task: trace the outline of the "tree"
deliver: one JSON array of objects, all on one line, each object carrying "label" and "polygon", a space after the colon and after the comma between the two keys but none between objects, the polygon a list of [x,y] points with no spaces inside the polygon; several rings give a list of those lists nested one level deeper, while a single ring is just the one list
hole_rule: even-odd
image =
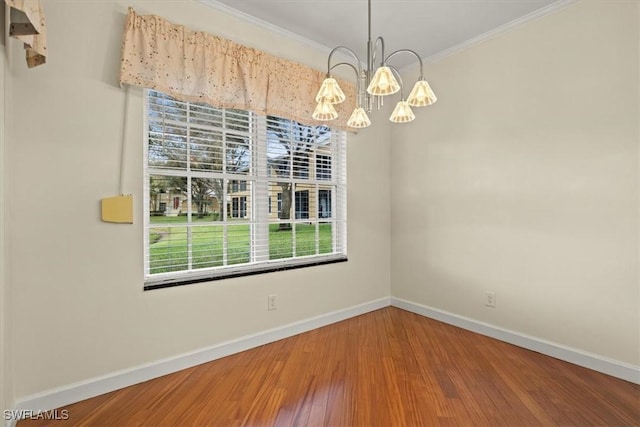
[{"label": "tree", "polygon": [[[213,199],[217,200],[219,208],[218,220],[222,222],[223,218],[224,188],[222,179],[216,178],[194,178],[191,179],[191,197],[192,201],[197,207],[197,218],[203,218],[206,213],[206,207],[213,204]],[[247,137],[227,137],[225,153],[226,161],[225,168],[227,173],[241,173],[249,168],[249,146]],[[216,170],[222,170],[222,166],[219,159],[222,157],[221,152],[221,146],[209,146],[209,150],[192,150],[190,162],[192,170],[208,170],[212,168],[203,165],[214,165]],[[183,191],[186,195],[186,186]],[[218,164],[214,164],[217,160]]]},{"label": "tree", "polygon": [[[162,169],[185,170],[188,162],[191,171],[238,173],[248,169],[250,164],[249,137],[241,134],[249,130],[249,113],[237,111],[230,112],[203,104],[181,102],[157,91],[150,106],[149,117],[149,166]],[[219,220],[223,220],[224,187],[222,178],[209,178],[191,177],[191,203],[196,207],[198,219],[207,214],[207,208],[217,201],[220,208]],[[160,192],[166,192],[169,187],[185,196],[188,194],[187,181],[185,177],[166,177],[157,180],[151,188],[153,200]],[[222,132],[212,128],[223,122],[224,115],[233,116],[229,121],[233,123],[226,128],[240,131],[236,135]]]},{"label": "tree", "polygon": [[[150,195],[153,210],[158,210],[158,205],[159,195],[164,193],[173,194],[181,194],[184,198],[188,193],[188,181],[186,177],[179,177],[169,176],[165,177],[151,176]],[[214,182],[219,180],[200,178],[191,178],[191,200],[193,205],[195,205],[197,218],[202,218],[208,213],[208,209],[213,203],[212,188],[216,187]]]},{"label": "tree", "polygon": [[[309,126],[287,119],[271,116],[267,116],[267,137],[270,151],[273,155],[269,159],[269,167],[279,178],[309,178],[310,156],[315,148],[319,138],[329,133],[330,129],[324,126]],[[282,196],[282,207],[279,219],[291,219],[293,185],[291,181],[280,181],[276,184],[280,185]],[[291,230],[291,223],[279,223],[279,230]]]}]

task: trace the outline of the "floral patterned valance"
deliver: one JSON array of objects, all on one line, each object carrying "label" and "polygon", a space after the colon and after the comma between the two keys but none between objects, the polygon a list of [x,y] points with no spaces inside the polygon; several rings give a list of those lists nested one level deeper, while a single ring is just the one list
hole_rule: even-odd
[{"label": "floral patterned valance", "polygon": [[[189,30],[183,26],[174,24],[154,15],[139,15],[130,7],[126,22],[123,40],[120,79],[120,84],[130,84],[158,90],[185,101],[202,102],[221,108],[231,108],[249,110],[261,114],[278,116],[309,124],[328,124],[314,121],[311,117],[316,104],[315,96],[325,76],[323,72],[295,62],[289,61],[208,33]],[[341,81],[341,85],[347,96],[347,101],[336,106],[340,116],[336,121],[328,122],[332,126],[346,129],[346,122],[355,104],[355,84]]]}]

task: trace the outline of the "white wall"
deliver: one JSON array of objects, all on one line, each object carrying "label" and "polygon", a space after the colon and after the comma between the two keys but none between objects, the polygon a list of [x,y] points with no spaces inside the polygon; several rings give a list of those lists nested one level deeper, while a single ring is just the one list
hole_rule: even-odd
[{"label": "white wall", "polygon": [[[638,150],[639,96],[639,2],[613,1],[583,1],[430,65],[426,75],[440,99],[436,105],[417,112],[417,121],[392,130],[392,296],[636,366],[640,365],[639,346],[640,304],[638,266],[639,222]],[[484,307],[484,292],[489,290],[497,293],[497,308]]]},{"label": "white wall", "polygon": [[[200,284],[143,292],[142,167],[142,91],[131,89],[124,191],[134,193],[135,225],[112,225],[99,221],[99,199],[118,193],[119,154],[124,92],[117,84],[121,38],[127,6],[131,5],[140,13],[153,13],[195,29],[205,30],[322,69],[327,55],[298,42],[238,20],[192,1],[66,1],[45,3],[49,37],[47,65],[28,71],[22,62],[13,64],[13,130],[8,139],[8,221],[12,251],[9,272],[13,293],[13,355],[15,359],[15,395],[18,400],[26,396],[202,348],[242,336],[388,296],[390,284],[389,128],[382,119],[377,126],[348,139],[349,262]],[[279,295],[279,310],[266,311],[267,294]]]}]

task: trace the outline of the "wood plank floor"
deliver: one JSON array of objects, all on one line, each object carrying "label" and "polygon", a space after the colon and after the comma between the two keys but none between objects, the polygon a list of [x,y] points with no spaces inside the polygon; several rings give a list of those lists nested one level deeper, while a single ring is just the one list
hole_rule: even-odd
[{"label": "wood plank floor", "polygon": [[56,426],[405,426],[640,426],[640,386],[532,352],[398,309],[389,307],[332,325],[65,407],[69,415],[68,421],[22,420],[18,427],[51,425]]}]

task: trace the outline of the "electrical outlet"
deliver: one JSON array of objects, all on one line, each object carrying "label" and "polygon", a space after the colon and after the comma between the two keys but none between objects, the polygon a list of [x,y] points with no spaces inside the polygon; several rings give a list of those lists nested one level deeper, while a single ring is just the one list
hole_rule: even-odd
[{"label": "electrical outlet", "polygon": [[485,306],[495,308],[496,306],[496,292],[486,291],[485,294]]},{"label": "electrical outlet", "polygon": [[276,310],[277,308],[277,295],[273,294],[268,296],[268,307],[267,305],[268,311]]}]

